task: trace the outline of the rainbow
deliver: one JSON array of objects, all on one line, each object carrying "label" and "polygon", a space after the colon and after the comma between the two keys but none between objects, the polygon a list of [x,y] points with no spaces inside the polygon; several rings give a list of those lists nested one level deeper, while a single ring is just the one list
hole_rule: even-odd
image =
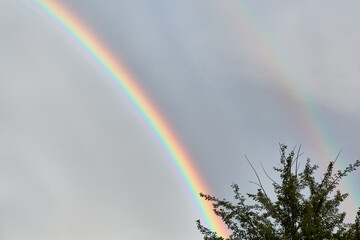
[{"label": "rainbow", "polygon": [[54,0],[30,0],[31,6],[34,10],[43,15],[54,24],[63,32],[65,37],[76,43],[75,47],[80,48],[87,56],[91,62],[105,74],[107,78],[111,79],[126,98],[132,105],[161,144],[171,162],[176,168],[185,184],[190,194],[201,214],[201,217],[208,227],[222,236],[227,236],[227,229],[222,223],[220,219],[212,212],[212,205],[208,202],[199,197],[199,192],[210,193],[210,192],[193,161],[180,142],[173,130],[160,112],[126,69],[124,65],[109,51],[99,38],[68,9],[62,4]]},{"label": "rainbow", "polygon": [[[315,150],[321,158],[320,162],[323,166],[321,167],[326,167],[330,160],[334,160],[340,149],[331,133],[331,129],[328,128],[319,108],[313,102],[308,92],[303,85],[300,74],[294,69],[276,44],[272,39],[271,36],[262,25],[251,5],[251,1],[243,0],[234,0],[232,1],[225,1],[221,3],[228,13],[231,22],[235,23],[237,26],[242,25],[247,31],[247,37],[255,44],[260,61],[264,63],[275,79],[278,86],[291,107],[292,112],[295,116],[308,141],[309,145]],[[342,187],[344,187],[346,192],[351,192],[351,196],[350,200],[352,203],[347,205],[348,213],[355,213],[360,204],[356,200],[360,199],[359,191],[351,188],[358,185],[353,174],[345,178]],[[336,162],[338,168],[343,169],[347,166],[340,161]]]},{"label": "rainbow", "polygon": [[[204,201],[198,196],[198,192],[210,192],[194,163],[169,125],[160,112],[126,69],[119,59],[112,55],[97,36],[63,5],[53,0],[30,0],[36,10],[38,10],[49,19],[64,32],[64,36],[74,41],[76,47],[80,48],[99,69],[110,79],[115,83],[117,87],[136,110],[157,138],[166,152],[171,162],[176,168],[201,214],[203,219],[210,228],[223,236],[227,236],[227,230],[221,222],[212,212],[212,207],[209,203]],[[259,56],[276,78],[286,97],[293,109],[300,124],[300,128],[304,130],[307,138],[312,147],[317,149],[325,164],[330,160],[334,159],[339,149],[332,139],[330,130],[326,128],[325,122],[321,117],[321,112],[312,102],[309,95],[302,85],[299,75],[282,54],[280,50],[261,26],[250,6],[244,0],[222,1],[222,8],[226,5],[231,17],[235,17],[235,23],[245,25],[247,30],[258,50]],[[346,182],[345,188],[350,189],[350,182]],[[356,206],[354,198],[352,198],[352,206]]]}]

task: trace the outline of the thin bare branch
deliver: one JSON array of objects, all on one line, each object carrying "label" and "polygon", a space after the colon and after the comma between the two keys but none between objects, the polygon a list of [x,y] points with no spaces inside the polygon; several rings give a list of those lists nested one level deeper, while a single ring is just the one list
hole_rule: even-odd
[{"label": "thin bare branch", "polygon": [[259,187],[261,187],[261,185],[253,181],[250,181],[248,182],[256,185]]},{"label": "thin bare branch", "polygon": [[269,201],[271,202],[271,201],[266,192],[263,186],[260,178],[257,172],[250,161],[245,154],[245,157],[247,161],[251,167],[255,174],[258,180],[259,187],[261,188],[264,193],[264,194]]},{"label": "thin bare branch", "polygon": [[280,185],[278,183],[269,176],[264,168],[262,163],[260,163],[263,170],[267,177],[274,183],[278,185]]},{"label": "thin bare branch", "polygon": [[334,161],[335,164],[338,159],[342,151],[342,148],[337,155]]},{"label": "thin bare branch", "polygon": [[296,160],[295,169],[295,174],[296,176],[300,165],[299,158],[303,153],[300,153],[302,145],[300,143],[300,146],[299,146],[295,160]]}]

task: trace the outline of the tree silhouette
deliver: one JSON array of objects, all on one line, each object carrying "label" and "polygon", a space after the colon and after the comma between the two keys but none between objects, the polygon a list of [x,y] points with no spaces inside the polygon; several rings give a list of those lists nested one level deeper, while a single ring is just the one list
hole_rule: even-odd
[{"label": "tree silhouette", "polygon": [[[287,145],[280,144],[280,167],[274,167],[274,171],[279,174],[279,183],[272,179],[262,167],[266,175],[272,183],[275,199],[270,198],[265,189],[257,172],[250,161],[246,158],[256,176],[258,181],[253,183],[258,186],[257,194],[242,195],[237,184],[231,185],[235,194],[235,201],[230,201],[201,193],[199,194],[206,200],[212,202],[215,214],[219,216],[229,229],[230,235],[226,240],[255,239],[284,239],[289,240],[312,239],[316,240],[333,239],[360,239],[360,211],[358,211],[354,224],[344,222],[346,212],[339,212],[339,206],[349,194],[342,194],[337,188],[341,179],[357,169],[360,165],[360,159],[343,170],[334,171],[334,165],[339,155],[328,166],[320,181],[316,181],[314,174],[319,166],[311,164],[308,158],[301,173],[299,168],[300,162],[300,148],[287,153]],[[221,236],[205,227],[197,219],[197,227],[203,235],[205,240],[225,240]]]}]

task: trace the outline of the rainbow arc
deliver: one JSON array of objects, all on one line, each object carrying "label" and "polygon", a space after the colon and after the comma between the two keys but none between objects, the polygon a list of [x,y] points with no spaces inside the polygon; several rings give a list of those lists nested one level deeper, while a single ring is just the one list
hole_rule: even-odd
[{"label": "rainbow arc", "polygon": [[213,213],[211,203],[203,200],[199,195],[200,192],[207,193],[211,193],[208,187],[205,183],[200,173],[195,166],[194,162],[186,151],[173,130],[148,96],[141,88],[137,82],[120,62],[103,43],[98,36],[76,17],[76,14],[73,13],[62,4],[53,0],[30,0],[36,10],[40,10],[46,18],[60,27],[65,37],[73,40],[76,47],[80,47],[87,56],[90,62],[95,63],[100,70],[106,73],[106,76],[114,82],[117,87],[127,99],[131,102],[132,106],[142,118],[160,143],[167,154],[169,160],[176,168],[186,186],[191,197],[197,206],[203,220],[208,227],[222,236],[227,236],[227,229],[218,217]]}]

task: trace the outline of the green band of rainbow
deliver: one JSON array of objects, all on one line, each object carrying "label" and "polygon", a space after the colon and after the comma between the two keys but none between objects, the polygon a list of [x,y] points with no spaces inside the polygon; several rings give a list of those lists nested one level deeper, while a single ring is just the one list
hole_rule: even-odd
[{"label": "green band of rainbow", "polygon": [[133,106],[142,117],[160,142],[172,163],[180,174],[187,187],[188,190],[201,213],[201,217],[211,229],[223,236],[227,236],[227,230],[221,222],[219,218],[213,213],[211,204],[199,197],[199,192],[210,193],[209,189],[205,184],[199,172],[194,165],[193,161],[187,153],[182,145],[179,141],[174,132],[155,106],[117,58],[115,58],[94,33],[93,33],[72,13],[61,3],[51,0],[30,0],[35,8],[43,13],[54,22],[61,27],[67,38],[69,37],[75,41],[77,46],[82,48],[87,54],[91,61],[95,62],[117,86],[132,104]]}]

